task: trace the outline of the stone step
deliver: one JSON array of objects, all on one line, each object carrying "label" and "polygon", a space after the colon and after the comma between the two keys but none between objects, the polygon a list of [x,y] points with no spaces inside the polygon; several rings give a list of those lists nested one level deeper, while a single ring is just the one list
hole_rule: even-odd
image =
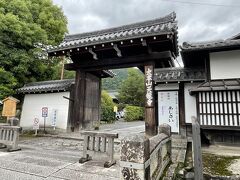
[{"label": "stone step", "polygon": [[176,139],[172,138],[172,148],[174,148],[185,149],[187,146],[187,139]]},{"label": "stone step", "polygon": [[174,179],[175,177],[175,171],[177,167],[177,164],[171,164],[168,169],[166,173],[166,178],[170,179]]},{"label": "stone step", "polygon": [[186,149],[181,149],[178,154],[177,162],[182,163],[186,162],[185,161],[186,153]]},{"label": "stone step", "polygon": [[187,139],[187,137],[185,136],[173,134],[170,136],[175,139]]}]

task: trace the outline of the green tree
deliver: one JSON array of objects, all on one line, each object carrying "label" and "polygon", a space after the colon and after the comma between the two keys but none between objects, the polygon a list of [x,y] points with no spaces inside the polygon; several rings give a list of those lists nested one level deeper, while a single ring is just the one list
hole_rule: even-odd
[{"label": "green tree", "polygon": [[20,87],[29,82],[43,80],[53,79],[57,74],[54,67],[58,64],[58,59],[54,58],[49,60],[43,50],[48,45],[56,45],[62,41],[65,33],[67,32],[67,20],[62,11],[58,6],[54,5],[51,0],[0,0],[0,62],[1,72],[6,72],[7,79],[10,79],[9,84],[6,86],[3,82],[5,81],[6,77],[0,76],[0,88],[1,86],[0,97],[2,97],[13,93],[12,89]]},{"label": "green tree", "polygon": [[130,121],[143,120],[144,118],[144,108],[142,107],[137,106],[133,106],[127,105],[125,108],[125,113],[124,120],[126,121]]},{"label": "green tree", "polygon": [[132,68],[128,70],[128,75],[127,79],[123,81],[122,85],[120,88],[118,97],[121,104],[122,103],[137,106],[143,106],[144,104],[144,77],[142,73],[137,69]]},{"label": "green tree", "polygon": [[13,89],[14,88],[16,84],[16,80],[10,72],[6,72],[3,68],[0,68],[0,99],[2,99],[8,95],[13,93],[14,92]]},{"label": "green tree", "polygon": [[121,86],[123,82],[127,77],[128,71],[127,69],[115,69],[113,70],[112,70],[115,75],[113,78],[106,78],[102,79],[102,89],[107,90],[119,90],[119,89]]},{"label": "green tree", "polygon": [[109,122],[111,122],[115,120],[115,113],[113,112],[114,104],[112,100],[112,99],[107,92],[103,90],[101,94],[101,120]]}]

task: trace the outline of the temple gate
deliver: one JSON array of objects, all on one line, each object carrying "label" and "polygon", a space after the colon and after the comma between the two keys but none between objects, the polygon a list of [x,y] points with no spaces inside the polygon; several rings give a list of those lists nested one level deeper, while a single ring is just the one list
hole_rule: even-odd
[{"label": "temple gate", "polygon": [[88,129],[94,126],[94,124],[100,120],[101,78],[113,76],[113,75],[109,69],[115,69],[133,67],[138,67],[145,75],[145,130],[147,135],[152,136],[157,133],[157,125],[156,112],[155,108],[157,101],[154,96],[154,83],[153,76],[155,68],[174,67],[174,58],[178,55],[177,36],[177,26],[175,13],[172,13],[164,17],[148,21],[126,25],[124,26],[97,31],[73,35],[67,35],[62,43],[58,46],[52,47],[48,49],[49,56],[68,56],[73,62],[65,65],[65,69],[76,71],[75,87],[73,101],[73,110],[70,127],[76,130]]}]

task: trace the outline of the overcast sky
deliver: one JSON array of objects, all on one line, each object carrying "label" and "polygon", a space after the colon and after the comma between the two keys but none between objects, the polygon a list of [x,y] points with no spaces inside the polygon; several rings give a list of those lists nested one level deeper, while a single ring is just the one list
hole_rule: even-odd
[{"label": "overcast sky", "polygon": [[180,43],[187,41],[193,42],[194,41],[205,41],[217,39],[224,39],[240,33],[240,0],[159,0],[53,0],[55,4],[60,5],[68,19],[68,24],[69,34],[73,34],[97,30],[136,22],[147,20],[164,16],[174,11],[176,11],[179,30],[179,39]]}]

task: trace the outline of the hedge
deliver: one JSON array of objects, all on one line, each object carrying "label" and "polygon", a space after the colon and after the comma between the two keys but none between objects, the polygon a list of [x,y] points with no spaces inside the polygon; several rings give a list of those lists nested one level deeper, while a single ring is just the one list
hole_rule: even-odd
[{"label": "hedge", "polygon": [[127,105],[125,108],[125,113],[124,120],[126,121],[130,121],[143,120],[144,118],[144,108],[142,107],[137,106],[133,106]]},{"label": "hedge", "polygon": [[109,95],[106,91],[102,91],[101,98],[101,119],[102,121],[111,122],[115,121],[115,114],[113,110],[114,104],[111,97]]}]

